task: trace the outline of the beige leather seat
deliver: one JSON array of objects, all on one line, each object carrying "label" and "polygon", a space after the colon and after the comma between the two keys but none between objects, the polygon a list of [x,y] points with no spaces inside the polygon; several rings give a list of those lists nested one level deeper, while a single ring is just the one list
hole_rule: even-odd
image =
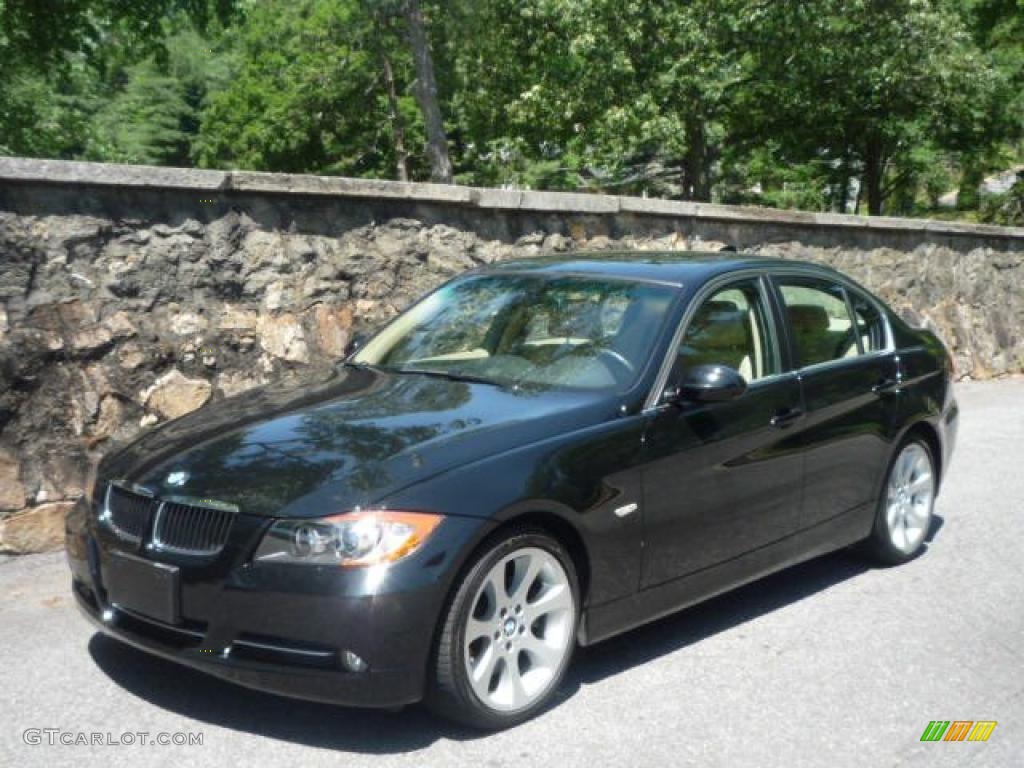
[{"label": "beige leather seat", "polygon": [[789,305],[787,309],[791,327],[801,359],[800,364],[807,365],[833,359],[834,350],[829,329],[829,319],[825,308],[817,305]]},{"label": "beige leather seat", "polygon": [[710,301],[702,307],[692,321],[680,351],[687,367],[708,364],[721,364],[735,369],[749,382],[755,375],[748,315],[732,302],[720,301]]}]

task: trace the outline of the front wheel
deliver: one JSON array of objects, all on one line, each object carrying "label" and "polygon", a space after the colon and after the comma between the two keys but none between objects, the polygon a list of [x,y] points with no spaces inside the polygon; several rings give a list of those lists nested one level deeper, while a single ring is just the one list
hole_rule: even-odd
[{"label": "front wheel", "polygon": [[536,530],[512,531],[487,549],[473,564],[448,606],[434,656],[434,674],[426,703],[437,713],[471,726],[486,729],[505,728],[528,719],[549,703],[568,666],[574,647],[579,611],[579,589],[573,562],[561,545],[546,533]]},{"label": "front wheel", "polygon": [[922,547],[930,527],[936,494],[934,461],[928,444],[912,438],[903,444],[892,462],[879,502],[873,531],[865,543],[869,553],[881,561],[892,564],[902,563],[914,557]]}]

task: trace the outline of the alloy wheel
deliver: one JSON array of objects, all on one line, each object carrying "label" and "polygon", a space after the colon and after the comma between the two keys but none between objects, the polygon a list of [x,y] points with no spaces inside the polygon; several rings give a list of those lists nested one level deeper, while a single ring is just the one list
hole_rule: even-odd
[{"label": "alloy wheel", "polygon": [[912,442],[905,446],[894,463],[887,488],[886,507],[886,521],[891,544],[906,555],[914,552],[923,542],[930,523],[935,493],[934,473],[929,453],[920,443]]},{"label": "alloy wheel", "polygon": [[516,550],[505,556],[490,569],[471,602],[464,633],[464,657],[469,682],[478,699],[490,709],[507,712],[525,709],[545,695],[558,675],[571,649],[575,612],[573,593],[567,573],[557,558],[543,548],[529,547]]}]

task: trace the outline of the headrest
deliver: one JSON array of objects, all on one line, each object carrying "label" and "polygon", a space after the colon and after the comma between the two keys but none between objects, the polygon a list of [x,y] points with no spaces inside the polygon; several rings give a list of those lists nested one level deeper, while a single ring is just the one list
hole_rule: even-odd
[{"label": "headrest", "polygon": [[815,305],[789,305],[787,309],[791,323],[795,332],[799,334],[823,333],[829,330],[829,320],[827,312],[823,307]]},{"label": "headrest", "polygon": [[745,313],[737,308],[733,302],[723,301],[713,301],[706,304],[700,309],[688,333],[692,344],[694,334],[698,336],[705,348],[725,349],[730,348],[744,348],[748,343],[746,324],[747,320]]}]

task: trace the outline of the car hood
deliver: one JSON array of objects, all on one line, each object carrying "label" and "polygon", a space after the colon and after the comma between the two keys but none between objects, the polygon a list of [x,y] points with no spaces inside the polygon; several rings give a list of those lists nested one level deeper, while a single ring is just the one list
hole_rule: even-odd
[{"label": "car hood", "polygon": [[259,388],[211,405],[155,429],[104,460],[99,469],[100,478],[140,486],[161,496],[182,496],[231,503],[246,512],[263,515],[301,517],[332,514],[383,501],[391,493],[456,466],[611,417],[615,410],[607,395],[581,392],[516,390],[419,374],[396,374],[374,369],[347,366],[306,373],[282,384]]}]

